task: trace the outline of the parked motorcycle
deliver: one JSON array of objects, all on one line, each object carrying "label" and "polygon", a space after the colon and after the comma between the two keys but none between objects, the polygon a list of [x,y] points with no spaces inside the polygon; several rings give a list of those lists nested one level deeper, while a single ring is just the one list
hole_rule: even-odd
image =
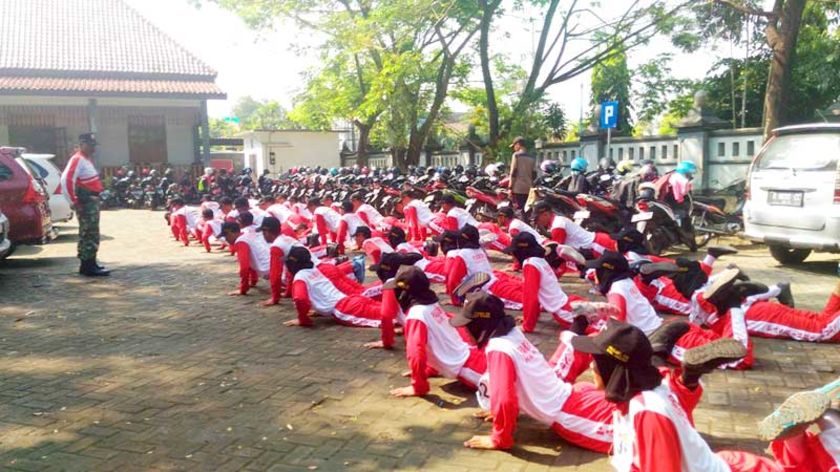
[{"label": "parked motorcycle", "polygon": [[631,223],[636,225],[636,229],[646,237],[650,254],[659,255],[672,246],[684,244],[692,251],[696,250],[694,238],[681,229],[676,215],[671,207],[664,203],[654,199],[655,190],[651,184],[645,183],[640,186],[640,195],[635,205],[636,214],[631,217]]},{"label": "parked motorcycle", "polygon": [[[695,231],[695,240],[698,247],[704,247],[714,236],[733,236],[744,230],[743,217],[743,208],[745,200],[745,180],[739,179],[710,197],[695,196],[693,200],[692,215],[692,221]],[[723,197],[732,194],[735,198],[735,206],[732,212],[725,211],[726,201]]]}]

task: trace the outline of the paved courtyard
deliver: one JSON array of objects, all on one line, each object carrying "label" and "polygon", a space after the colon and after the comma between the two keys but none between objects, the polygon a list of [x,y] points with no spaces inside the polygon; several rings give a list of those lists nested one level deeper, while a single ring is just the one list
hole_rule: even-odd
[{"label": "paved courtyard", "polygon": [[[0,469],[32,471],[75,470],[272,470],[531,470],[609,471],[606,458],[566,444],[544,427],[522,417],[516,437],[518,445],[510,452],[469,451],[460,444],[474,434],[487,432],[490,427],[471,417],[476,405],[471,393],[454,383],[435,378],[431,396],[396,400],[386,394],[391,387],[406,385],[404,351],[366,351],[360,345],[378,337],[378,331],[340,327],[321,317],[315,329],[286,328],[281,324],[294,316],[288,300],[279,307],[261,308],[257,304],[267,297],[265,282],[247,298],[225,296],[237,283],[234,258],[173,243],[160,213],[123,210],[103,213],[102,260],[115,269],[111,278],[96,280],[76,276],[75,224],[63,225],[60,239],[46,246],[20,248],[14,257],[0,264]],[[755,436],[755,422],[790,393],[832,380],[840,367],[840,347],[756,339],[756,367],[750,372],[718,372],[706,377],[706,394],[695,414],[697,426],[717,448],[740,448],[761,452],[765,446]],[[792,280],[798,305],[818,310],[836,281],[836,256],[819,255],[795,269],[780,269],[763,247],[740,246],[742,254],[731,258],[758,281]],[[545,316],[533,338],[545,354],[556,346],[556,326]],[[569,278],[569,292],[585,294],[585,286]]]}]

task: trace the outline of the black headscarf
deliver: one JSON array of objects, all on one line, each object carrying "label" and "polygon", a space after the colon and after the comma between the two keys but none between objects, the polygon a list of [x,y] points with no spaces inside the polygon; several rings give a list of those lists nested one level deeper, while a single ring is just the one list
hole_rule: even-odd
[{"label": "black headscarf", "polygon": [[650,254],[649,253],[646,242],[645,236],[640,232],[634,228],[626,228],[611,236],[617,243],[618,251],[623,254],[629,251],[642,255]]},{"label": "black headscarf", "polygon": [[459,248],[464,249],[481,249],[480,240],[480,234],[477,228],[471,225],[466,225],[460,230]]},{"label": "black headscarf", "polygon": [[435,240],[440,243],[440,248],[444,255],[448,253],[451,250],[457,249],[461,248],[460,234],[456,231],[446,230]]},{"label": "black headscarf", "polygon": [[506,251],[513,255],[514,258],[522,265],[527,258],[536,257],[544,258],[546,255],[546,249],[538,243],[533,234],[526,232],[521,232],[512,238],[510,246]]},{"label": "black headscarf", "polygon": [[288,269],[294,276],[299,270],[310,269],[314,267],[314,265],[311,259],[311,254],[307,248],[296,246],[291,248],[288,255],[286,257],[285,264]]},{"label": "black headscarf", "polygon": [[625,279],[632,278],[633,274],[626,259],[618,253],[610,251],[606,251],[600,258],[589,262],[587,266],[595,269],[598,282],[598,289],[602,295],[606,295],[609,291],[613,283]]},{"label": "black headscarf", "polygon": [[387,234],[387,238],[389,243],[395,250],[398,245],[406,242],[406,236],[405,231],[401,228],[397,226],[392,226]]},{"label": "black headscarf", "polygon": [[395,253],[383,253],[379,263],[371,267],[376,273],[379,279],[384,282],[394,277],[401,266],[406,265],[413,265],[421,259],[422,259],[422,255],[417,253],[407,253],[405,254],[393,252]]},{"label": "black headscarf", "polygon": [[694,292],[702,287],[708,280],[708,275],[703,271],[699,262],[680,257],[676,259],[676,264],[684,270],[673,274],[670,278],[673,282],[675,287],[685,298],[690,300]]}]

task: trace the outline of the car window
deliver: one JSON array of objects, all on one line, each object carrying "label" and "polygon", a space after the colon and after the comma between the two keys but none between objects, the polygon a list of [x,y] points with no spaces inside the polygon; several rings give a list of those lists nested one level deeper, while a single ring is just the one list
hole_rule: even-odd
[{"label": "car window", "polygon": [[4,181],[9,180],[13,177],[13,173],[11,169],[7,166],[2,164],[0,164],[0,181]]},{"label": "car window", "polygon": [[49,174],[47,170],[42,166],[36,162],[28,159],[26,159],[27,164],[43,179],[46,179]]},{"label": "car window", "polygon": [[809,171],[835,170],[840,156],[840,134],[832,133],[816,133],[812,134],[796,134],[779,136],[772,140],[762,154],[757,164],[758,170],[771,169],[789,169]]}]

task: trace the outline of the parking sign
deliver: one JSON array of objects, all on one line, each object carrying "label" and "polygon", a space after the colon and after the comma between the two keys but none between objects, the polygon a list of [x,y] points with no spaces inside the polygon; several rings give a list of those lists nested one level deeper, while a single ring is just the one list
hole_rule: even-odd
[{"label": "parking sign", "polygon": [[606,101],[601,103],[600,128],[605,129],[612,129],[617,127],[619,109],[619,105],[618,101]]}]

